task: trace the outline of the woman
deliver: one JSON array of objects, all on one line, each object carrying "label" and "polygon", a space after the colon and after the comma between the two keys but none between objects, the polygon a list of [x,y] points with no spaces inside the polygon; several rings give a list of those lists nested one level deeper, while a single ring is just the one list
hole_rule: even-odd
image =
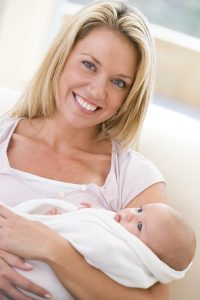
[{"label": "woman", "polygon": [[[89,201],[101,207],[117,211],[124,207],[136,207],[148,203],[166,201],[165,185],[159,172],[148,160],[126,147],[134,141],[143,121],[151,93],[154,74],[154,51],[147,23],[142,14],[136,9],[131,10],[119,1],[99,1],[87,6],[65,24],[49,51],[44,61],[20,102],[13,110],[12,117],[1,119],[0,154],[3,159],[0,168],[0,200],[11,207],[30,199],[47,197],[52,198],[59,197],[78,205],[81,201]],[[44,225],[26,220],[5,210],[0,219],[0,237],[1,261],[0,290],[4,299],[26,300],[33,299],[24,294],[23,289],[48,299],[48,292],[19,276],[10,266],[29,269],[20,258],[39,260],[48,264],[63,285],[75,299],[105,299],[142,299],[146,300],[155,299],[168,300],[168,287],[158,284],[147,290],[125,288],[119,285],[91,266],[66,241]],[[7,237],[1,240],[1,236]]]}]

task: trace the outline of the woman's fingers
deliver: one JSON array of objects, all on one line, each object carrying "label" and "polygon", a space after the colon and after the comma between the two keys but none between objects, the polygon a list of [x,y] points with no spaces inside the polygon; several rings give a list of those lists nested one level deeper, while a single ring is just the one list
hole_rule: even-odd
[{"label": "woman's fingers", "polygon": [[48,298],[44,296],[50,294],[46,290],[36,284],[33,283],[19,274],[13,269],[2,259],[0,259],[0,292],[9,297],[9,299],[18,300],[30,300],[35,299],[27,296],[21,291],[17,288],[21,288],[21,289],[29,292],[39,296],[42,298]]},{"label": "woman's fingers", "polygon": [[5,290],[7,290],[3,292],[3,295],[6,295],[2,297],[4,297],[5,298],[0,298],[1,299],[18,300],[32,300],[35,298],[29,298],[31,297],[27,296],[11,285],[9,285],[5,284]]},{"label": "woman's fingers", "polygon": [[33,266],[28,263],[22,259],[22,258],[10,253],[3,250],[0,250],[0,258],[3,258],[6,263],[11,266],[22,270],[28,271],[33,269]]},{"label": "woman's fingers", "polygon": [[[49,299],[51,298],[49,292],[44,289],[36,284],[30,281],[19,275],[17,276],[19,276],[16,281],[16,286],[28,292],[38,296],[42,298]],[[27,300],[33,298],[29,298],[28,296]],[[22,292],[19,293],[22,294]],[[20,300],[22,300],[21,297]]]},{"label": "woman's fingers", "polygon": [[18,217],[19,216],[10,210],[12,209],[10,209],[5,206],[1,204],[0,205],[0,216],[4,218],[12,217],[16,217],[14,216]]}]

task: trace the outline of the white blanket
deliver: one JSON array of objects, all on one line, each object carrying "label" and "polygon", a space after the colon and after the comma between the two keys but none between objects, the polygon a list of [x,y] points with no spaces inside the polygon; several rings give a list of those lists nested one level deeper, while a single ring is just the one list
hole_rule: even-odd
[{"label": "white blanket", "polygon": [[[163,262],[142,242],[136,237],[131,234],[113,219],[114,213],[100,209],[88,208],[77,210],[75,206],[58,199],[35,199],[23,203],[15,207],[14,211],[29,219],[40,221],[59,233],[73,245],[77,251],[81,253],[89,264],[99,269],[112,279],[121,284],[128,287],[148,288],[156,282],[167,283],[175,279],[182,278],[185,274],[186,270],[182,271],[175,271]],[[74,298],[63,288],[50,268],[44,263],[37,261],[29,261],[35,266],[34,270],[26,272],[18,271],[23,275],[46,288],[52,293],[54,300],[70,300]],[[62,214],[56,215],[41,215],[45,210],[57,206],[62,210]]]}]

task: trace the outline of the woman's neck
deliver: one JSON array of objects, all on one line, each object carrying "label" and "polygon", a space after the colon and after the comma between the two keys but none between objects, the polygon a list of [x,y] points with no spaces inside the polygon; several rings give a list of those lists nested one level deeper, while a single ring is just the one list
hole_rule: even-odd
[{"label": "woman's neck", "polygon": [[31,121],[30,125],[35,134],[39,139],[48,143],[50,147],[59,152],[64,152],[68,149],[77,149],[89,152],[97,151],[96,150],[103,142],[103,145],[109,144],[111,143],[107,141],[96,141],[97,136],[99,131],[98,127],[84,128],[78,128],[70,126],[60,118],[51,117],[53,118],[39,119],[35,119]]}]

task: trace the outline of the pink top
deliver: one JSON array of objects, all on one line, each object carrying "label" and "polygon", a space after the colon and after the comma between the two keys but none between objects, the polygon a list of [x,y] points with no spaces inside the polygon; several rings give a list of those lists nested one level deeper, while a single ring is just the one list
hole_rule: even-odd
[{"label": "pink top", "polygon": [[85,184],[77,184],[62,182],[45,178],[32,174],[20,171],[10,167],[7,152],[8,145],[12,135],[20,119],[7,117],[0,119],[0,202],[12,207],[20,203],[31,199],[42,198],[54,198],[56,206],[56,198],[65,200],[79,206],[80,201],[89,201],[100,207],[112,210],[117,211],[124,207],[135,197],[147,188],[153,184],[164,181],[163,177],[156,167],[152,163],[137,152],[131,149],[122,150],[116,142],[112,142],[112,152],[111,167],[103,186],[99,186],[95,183]]}]

